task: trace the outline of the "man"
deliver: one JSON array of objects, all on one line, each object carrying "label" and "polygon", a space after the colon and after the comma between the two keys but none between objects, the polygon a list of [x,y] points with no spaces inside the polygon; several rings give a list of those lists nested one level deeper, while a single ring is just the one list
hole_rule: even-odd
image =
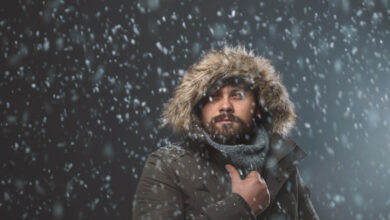
[{"label": "man", "polygon": [[319,219],[310,201],[308,189],[304,185],[297,168],[298,162],[306,155],[295,143],[286,136],[294,124],[296,116],[286,90],[269,61],[239,47],[234,48],[226,47],[221,51],[210,51],[197,63],[190,68],[176,89],[174,96],[165,107],[163,114],[164,123],[172,126],[174,130],[185,137],[181,143],[167,146],[159,149],[148,157],[137,187],[133,210],[133,219]]}]

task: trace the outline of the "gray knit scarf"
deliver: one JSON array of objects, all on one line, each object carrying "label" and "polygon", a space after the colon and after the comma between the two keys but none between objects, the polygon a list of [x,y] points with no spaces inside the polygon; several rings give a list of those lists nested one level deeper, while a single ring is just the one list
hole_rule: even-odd
[{"label": "gray knit scarf", "polygon": [[209,135],[206,131],[203,131],[207,143],[220,152],[222,157],[217,159],[225,163],[229,163],[236,167],[240,173],[242,179],[251,171],[254,170],[261,172],[265,162],[264,161],[269,149],[269,136],[266,130],[262,127],[256,127],[257,130],[255,134],[256,135],[252,144],[247,145],[243,144],[233,145],[227,145],[216,143]]}]

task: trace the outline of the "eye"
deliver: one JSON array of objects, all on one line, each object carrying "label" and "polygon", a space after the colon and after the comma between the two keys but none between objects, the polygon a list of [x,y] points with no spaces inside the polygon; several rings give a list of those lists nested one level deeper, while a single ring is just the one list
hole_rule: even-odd
[{"label": "eye", "polygon": [[232,93],[232,97],[236,99],[244,99],[245,97],[245,95],[243,91],[237,91]]},{"label": "eye", "polygon": [[212,93],[214,94],[210,94],[208,97],[208,102],[212,102],[218,99],[219,97],[219,93]]}]

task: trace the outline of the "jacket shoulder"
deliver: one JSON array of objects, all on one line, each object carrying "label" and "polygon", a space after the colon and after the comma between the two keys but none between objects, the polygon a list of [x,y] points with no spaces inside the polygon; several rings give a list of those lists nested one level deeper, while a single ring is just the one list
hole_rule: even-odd
[{"label": "jacket shoulder", "polygon": [[151,154],[151,156],[154,156],[159,158],[170,163],[184,156],[189,153],[188,150],[183,147],[182,147],[180,143],[169,143],[169,144],[165,146],[160,148]]},{"label": "jacket shoulder", "polygon": [[306,153],[290,138],[274,134],[271,138],[270,141],[270,148],[267,156],[266,163],[266,168],[274,167],[276,165],[282,162],[283,161],[289,165],[297,165],[299,161],[301,161],[305,156],[306,158]]}]

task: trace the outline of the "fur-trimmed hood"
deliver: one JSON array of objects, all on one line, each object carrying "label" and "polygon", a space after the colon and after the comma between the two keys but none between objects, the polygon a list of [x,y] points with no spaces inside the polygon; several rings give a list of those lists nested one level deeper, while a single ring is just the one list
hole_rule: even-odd
[{"label": "fur-trimmed hood", "polygon": [[287,135],[295,123],[296,115],[292,104],[285,87],[281,83],[279,74],[275,70],[268,60],[260,56],[255,56],[252,51],[247,51],[241,47],[230,47],[226,46],[222,51],[210,51],[203,56],[201,60],[188,69],[180,84],[176,87],[173,98],[166,104],[162,115],[163,125],[170,125],[177,132],[183,133],[194,132],[201,124],[200,120],[193,109],[199,101],[206,96],[208,88],[218,80],[234,77],[240,77],[245,79],[251,83],[253,88],[258,88],[258,102],[263,110],[269,114],[271,119],[268,129],[273,133],[279,134],[283,136]]}]

